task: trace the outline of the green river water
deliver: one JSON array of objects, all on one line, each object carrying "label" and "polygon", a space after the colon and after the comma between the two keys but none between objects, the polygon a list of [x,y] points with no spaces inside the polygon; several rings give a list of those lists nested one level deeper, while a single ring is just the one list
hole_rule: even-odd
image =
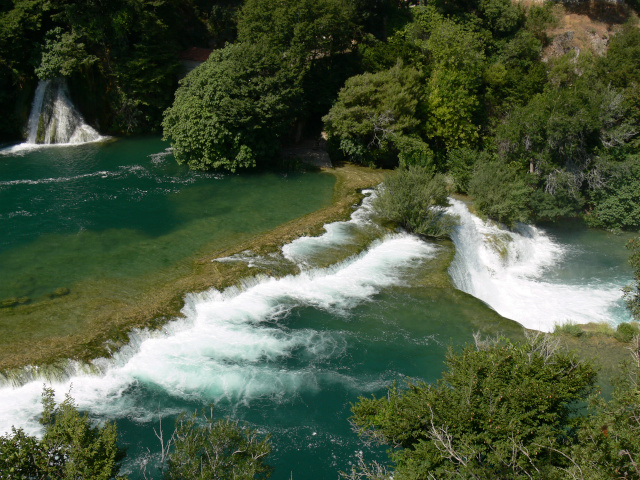
[{"label": "green river water", "polygon": [[[239,419],[273,438],[275,479],[336,479],[340,470],[347,470],[360,449],[367,459],[385,459],[384,449],[365,448],[348,426],[350,404],[362,395],[383,394],[387,385],[411,377],[433,382],[440,376],[447,347],[468,343],[476,330],[519,338],[523,328],[492,310],[514,311],[525,296],[509,297],[510,284],[520,282],[524,293],[540,287],[561,310],[563,299],[576,295],[576,305],[588,298],[601,302],[582,306],[616,322],[626,320],[618,289],[630,278],[623,244],[627,238],[573,228],[546,229],[540,237],[515,238],[513,251],[530,253],[537,263],[524,269],[515,253],[513,263],[499,259],[485,280],[471,263],[483,255],[473,250],[486,236],[461,228],[455,241],[459,250],[450,272],[457,286],[483,299],[479,300],[441,280],[443,267],[454,255],[452,242],[431,243],[403,233],[384,233],[366,216],[330,226],[322,237],[294,242],[279,254],[263,258],[230,258],[231,262],[295,262],[303,273],[278,279],[262,277],[246,280],[241,287],[186,296],[183,318],[169,323],[159,332],[134,331],[131,343],[109,360],[95,362],[93,372],[71,365],[67,377],[52,381],[60,396],[70,389],[80,408],[99,420],[116,420],[129,456],[124,467],[130,478],[138,478],[148,456],[147,473],[153,473],[160,447],[153,431],[161,417],[166,432],[177,414],[215,404],[215,415]],[[323,173],[216,175],[190,172],[176,165],[164,142],[151,138],[47,149],[0,156],[0,298],[29,296],[31,304],[0,310],[0,341],[9,342],[25,330],[11,313],[25,307],[40,315],[51,300],[47,294],[63,286],[72,293],[133,302],[157,283],[188,273],[193,259],[329,204],[335,177]],[[17,387],[0,385],[0,433],[15,424],[37,433],[41,378]],[[26,334],[78,328],[78,319],[53,315],[55,322],[31,323]],[[326,267],[327,252],[338,252],[364,237],[375,238],[358,254]],[[566,311],[576,321],[584,320],[579,308]]]}]

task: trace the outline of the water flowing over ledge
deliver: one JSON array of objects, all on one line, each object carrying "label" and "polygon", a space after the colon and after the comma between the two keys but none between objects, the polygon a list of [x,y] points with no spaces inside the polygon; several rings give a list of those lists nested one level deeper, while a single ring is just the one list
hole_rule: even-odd
[{"label": "water flowing over ledge", "polygon": [[[136,385],[143,384],[178,398],[195,398],[204,402],[226,399],[232,402],[247,403],[259,398],[282,398],[295,396],[298,391],[317,389],[320,381],[346,383],[361,391],[364,387],[351,379],[348,373],[340,373],[314,366],[320,357],[340,355],[345,347],[342,335],[309,329],[292,331],[279,323],[293,308],[307,307],[339,314],[369,300],[383,288],[404,284],[404,271],[435,255],[436,247],[408,234],[394,234],[375,242],[364,252],[328,268],[308,269],[299,274],[276,279],[271,277],[254,278],[222,292],[216,290],[188,296],[183,311],[185,318],[171,322],[160,332],[141,331],[134,334],[131,343],[109,360],[99,359],[93,362],[93,374],[77,370],[67,378],[52,382],[57,394],[61,396],[73,386],[72,393],[80,409],[113,418],[124,416],[144,420],[157,413],[142,409],[127,392]],[[0,387],[0,432],[7,432],[13,424],[30,432],[40,431],[36,419],[40,411],[41,381],[35,380],[16,388]],[[282,360],[294,355],[308,360],[303,368],[283,368]]]},{"label": "water flowing over ledge", "polygon": [[512,231],[503,229],[492,223],[483,221],[471,213],[463,202],[451,199],[452,206],[447,210],[450,214],[459,216],[460,222],[451,236],[457,250],[449,271],[454,285],[461,290],[485,302],[500,314],[518,322],[527,328],[550,332],[556,324],[601,322],[618,323],[632,320],[622,305],[622,288],[630,279],[613,279],[601,281],[597,278],[576,278],[575,282],[567,281],[550,281],[545,274],[552,269],[561,269],[569,247],[557,242],[542,230],[533,226],[520,224]]},{"label": "water flowing over ledge", "polygon": [[33,100],[27,127],[27,138],[26,142],[3,150],[2,153],[7,154],[49,146],[64,146],[77,145],[104,140],[108,138],[100,135],[96,130],[86,123],[81,115],[71,101],[67,84],[64,78],[41,80],[38,85]]}]

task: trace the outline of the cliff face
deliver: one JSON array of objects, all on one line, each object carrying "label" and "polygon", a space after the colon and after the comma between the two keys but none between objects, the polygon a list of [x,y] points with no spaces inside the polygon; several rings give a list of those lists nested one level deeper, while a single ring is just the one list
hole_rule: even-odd
[{"label": "cliff face", "polygon": [[547,31],[550,41],[543,53],[543,61],[574,51],[578,54],[588,51],[600,57],[606,53],[611,36],[615,34],[623,24],[633,17],[638,18],[630,3],[613,1],[595,0],[590,1],[574,1],[558,2],[554,8],[554,15],[557,21],[555,25]]}]

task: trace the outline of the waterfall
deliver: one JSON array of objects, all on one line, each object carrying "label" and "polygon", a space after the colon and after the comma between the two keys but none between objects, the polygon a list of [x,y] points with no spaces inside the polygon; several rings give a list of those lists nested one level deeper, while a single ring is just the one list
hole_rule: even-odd
[{"label": "waterfall", "polygon": [[451,200],[450,213],[459,217],[460,221],[451,236],[457,250],[449,272],[455,287],[482,300],[503,316],[514,320],[529,328],[552,332],[555,325],[570,322],[578,323],[601,322],[617,323],[630,320],[628,313],[621,307],[622,299],[621,287],[627,282],[616,279],[605,281],[594,278],[580,278],[551,281],[549,272],[561,270],[571,247],[559,243],[542,230],[533,226],[520,224],[512,231],[482,220],[469,212],[465,204],[461,201]]},{"label": "waterfall", "polygon": [[63,78],[48,80],[41,80],[36,90],[27,127],[28,133],[27,144],[78,144],[96,141],[102,139],[99,133],[86,123],[69,98],[68,86]]}]

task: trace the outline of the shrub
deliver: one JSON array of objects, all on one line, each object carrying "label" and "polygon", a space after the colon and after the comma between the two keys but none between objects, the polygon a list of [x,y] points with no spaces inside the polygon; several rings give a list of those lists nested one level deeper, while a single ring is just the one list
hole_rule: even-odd
[{"label": "shrub", "polygon": [[373,203],[374,211],[385,220],[399,225],[409,231],[417,234],[439,238],[448,236],[453,224],[453,219],[445,213],[441,207],[448,205],[447,194],[444,177],[424,167],[410,166],[406,168],[401,168],[392,176],[388,176]]}]

